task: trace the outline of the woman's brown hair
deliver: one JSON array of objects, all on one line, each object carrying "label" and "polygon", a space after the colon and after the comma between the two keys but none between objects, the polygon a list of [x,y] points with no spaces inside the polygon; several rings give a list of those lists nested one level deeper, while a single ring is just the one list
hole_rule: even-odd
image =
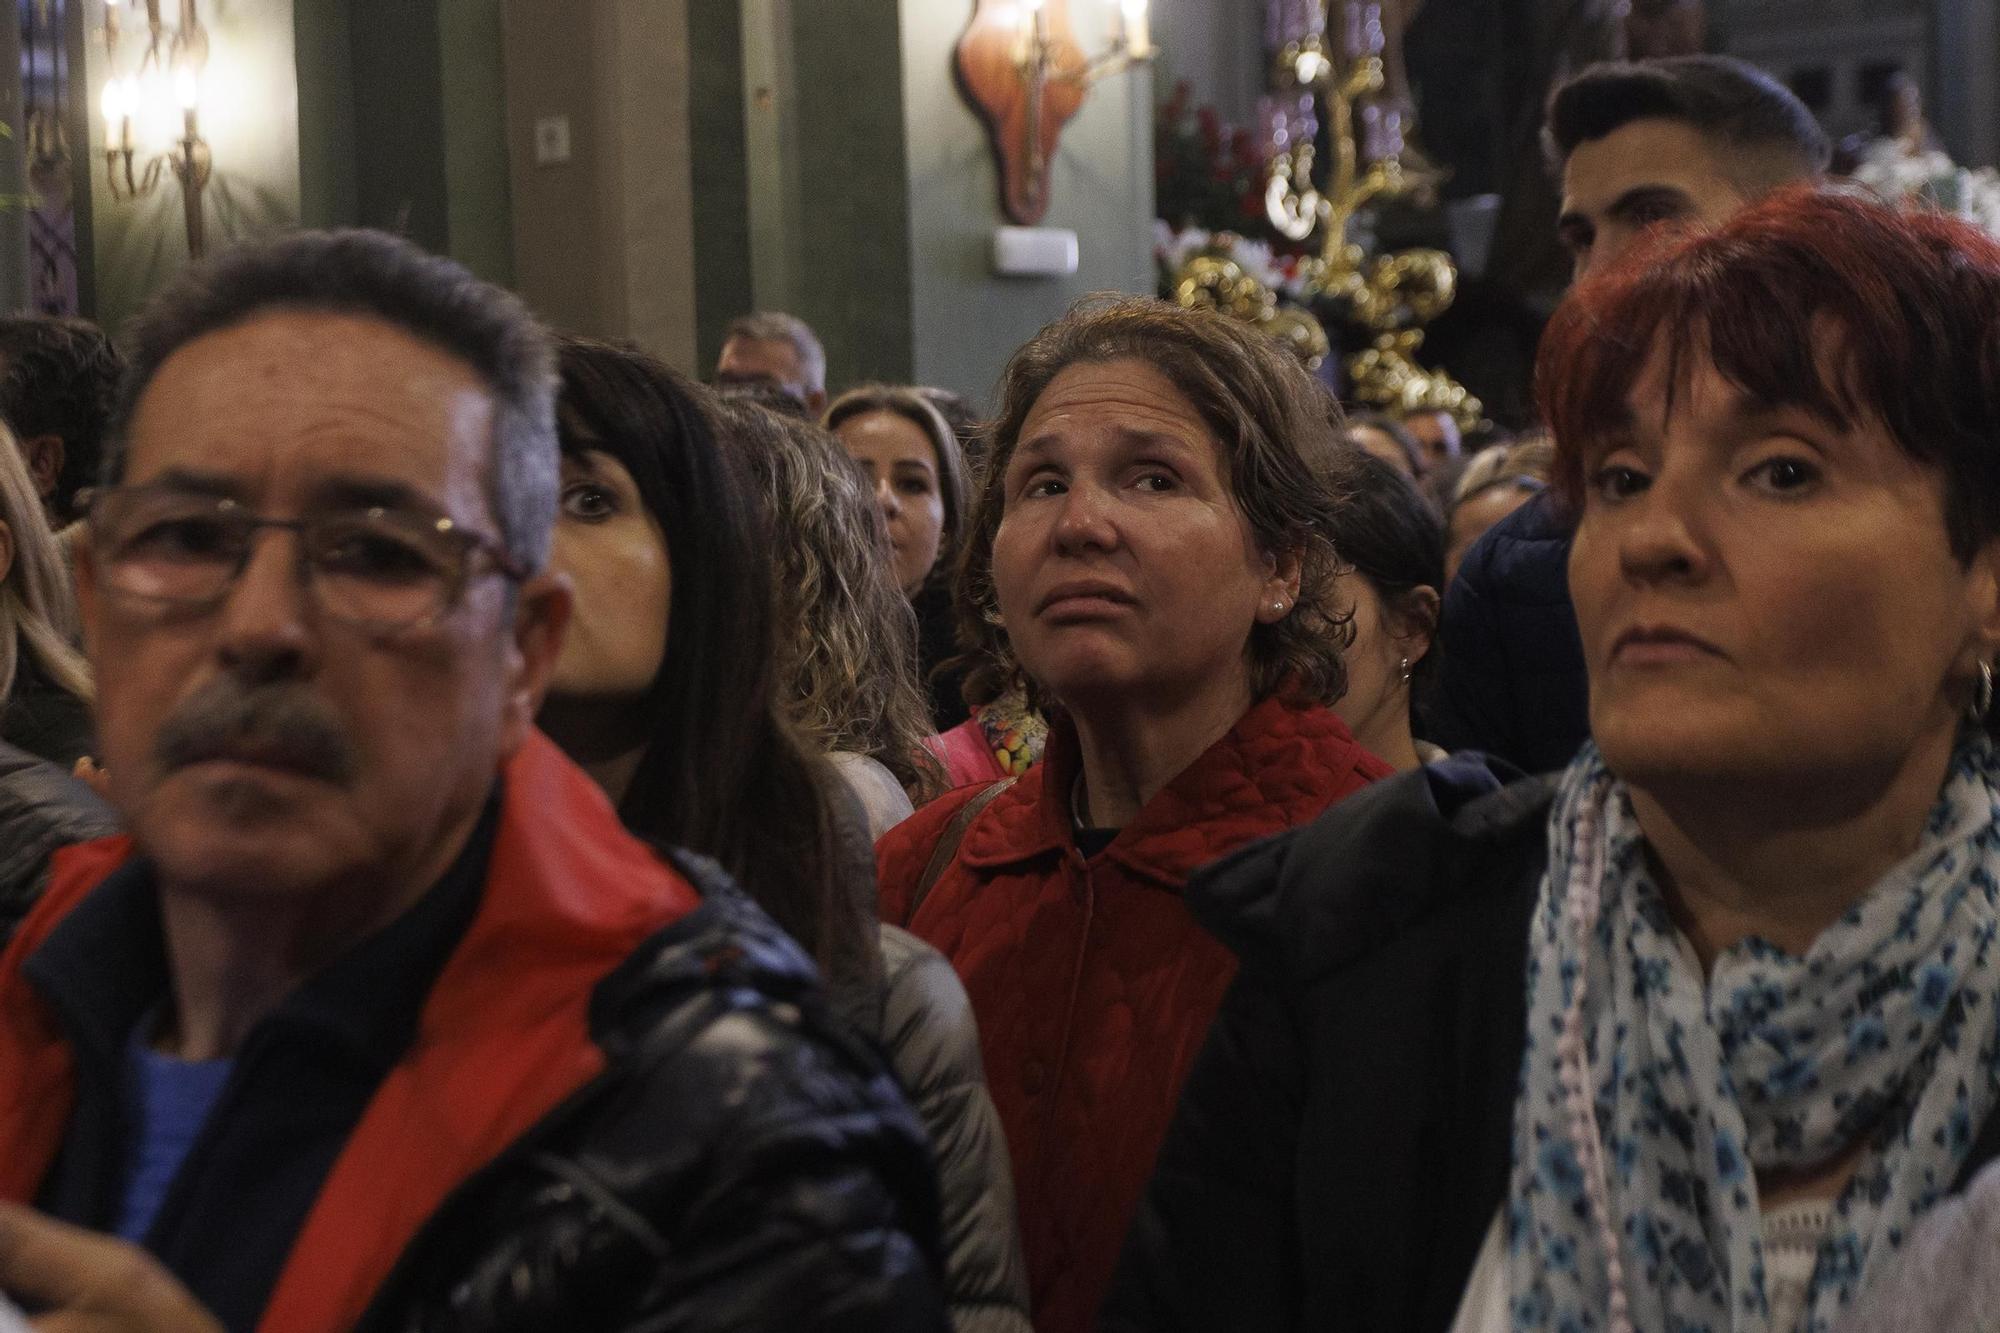
[{"label": "woman's brown hair", "polygon": [[1072,366],[1136,359],[1160,373],[1190,402],[1220,445],[1223,469],[1231,494],[1264,551],[1297,555],[1301,581],[1294,611],[1277,623],[1253,625],[1247,647],[1253,693],[1260,699],[1282,690],[1303,701],[1332,703],[1346,690],[1343,651],[1352,639],[1351,618],[1340,612],[1329,595],[1341,569],[1333,540],[1348,487],[1349,463],[1318,386],[1293,354],[1249,326],[1215,312],[1186,309],[1150,298],[1090,297],[1031,339],[1010,359],[1000,386],[1001,408],[962,546],[956,584],[961,644],[970,667],[964,694],[971,703],[991,702],[1017,681],[1026,681],[1008,641],[992,580],[991,547],[1005,510],[1005,476],[1027,417],[1054,379]]}]

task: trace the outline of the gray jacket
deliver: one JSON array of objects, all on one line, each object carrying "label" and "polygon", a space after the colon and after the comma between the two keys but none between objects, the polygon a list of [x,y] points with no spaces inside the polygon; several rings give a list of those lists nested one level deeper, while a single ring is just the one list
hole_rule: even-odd
[{"label": "gray jacket", "polygon": [[[999,1117],[986,1086],[979,1037],[969,998],[951,964],[934,948],[897,927],[879,925],[879,956],[836,958],[827,966],[829,985],[841,1014],[877,1039],[932,1142],[940,1179],[948,1307],[955,1333],[1031,1333],[1028,1286],[1018,1227],[1011,1163]],[[875,859],[867,793],[855,781],[855,769],[872,761],[844,767],[833,757],[841,780],[825,785],[835,816],[837,855],[856,910],[875,916]]]},{"label": "gray jacket", "polygon": [[880,928],[884,981],[881,1037],[894,1070],[933,1141],[941,1182],[949,1309],[955,1333],[1029,1333],[1027,1278],[1020,1243],[1010,1159],[996,1108],[986,1088],[977,1030],[968,995],[950,963],[933,948],[901,929],[885,924]]}]

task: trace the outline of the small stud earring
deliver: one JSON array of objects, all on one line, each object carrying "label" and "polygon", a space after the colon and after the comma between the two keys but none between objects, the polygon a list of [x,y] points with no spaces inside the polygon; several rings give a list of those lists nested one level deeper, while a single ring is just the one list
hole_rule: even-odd
[{"label": "small stud earring", "polygon": [[1403,657],[1400,661],[1399,665],[1400,679],[1402,683],[1407,684],[1412,680],[1412,665],[1408,657]]}]

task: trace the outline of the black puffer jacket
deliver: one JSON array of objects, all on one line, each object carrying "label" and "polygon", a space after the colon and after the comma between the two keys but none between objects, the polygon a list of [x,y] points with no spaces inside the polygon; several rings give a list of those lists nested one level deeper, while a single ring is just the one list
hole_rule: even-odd
[{"label": "black puffer jacket", "polygon": [[592,1033],[610,1066],[450,1196],[411,1243],[360,1324],[365,1330],[657,1330],[786,1330],[943,1330],[940,1278],[937,1186],[925,1137],[878,1057],[829,1011],[810,965],[793,944],[708,862],[676,856],[677,867],[703,892],[704,906],[658,935],[599,985],[591,1003]]},{"label": "black puffer jacket", "polygon": [[[1513,1113],[1525,1044],[1529,926],[1547,862],[1547,822],[1555,781],[1488,769],[1478,756],[1461,755],[1372,786],[1308,826],[1252,846],[1212,867],[1188,886],[1189,908],[1239,954],[1242,964],[1190,1077],[1127,1244],[1101,1326],[1105,1333],[1272,1333],[1341,1328],[1383,1333],[1445,1333],[1453,1324],[1482,1243],[1506,1199],[1511,1166]],[[1958,1187],[2000,1152],[2000,1115],[1979,1133]]]},{"label": "black puffer jacket", "polygon": [[116,833],[118,824],[115,813],[81,782],[62,769],[12,745],[0,741],[0,943],[4,943],[46,885],[49,857],[59,847]]}]

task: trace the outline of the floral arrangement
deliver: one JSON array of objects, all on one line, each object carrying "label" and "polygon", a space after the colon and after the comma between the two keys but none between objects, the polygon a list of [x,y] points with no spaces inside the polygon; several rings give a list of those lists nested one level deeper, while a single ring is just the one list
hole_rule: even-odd
[{"label": "floral arrangement", "polygon": [[1214,231],[1227,231],[1271,241],[1280,239],[1264,214],[1269,150],[1249,128],[1226,126],[1213,106],[1192,107],[1189,83],[1181,80],[1155,114],[1156,212],[1179,229],[1197,226]]},{"label": "floral arrangement", "polygon": [[1969,169],[1956,165],[1946,153],[1933,149],[1913,151],[1898,138],[1886,137],[1873,140],[1864,148],[1852,178],[1886,199],[1901,202],[1919,202],[1958,216],[2000,239],[2000,173],[1991,168]]}]

